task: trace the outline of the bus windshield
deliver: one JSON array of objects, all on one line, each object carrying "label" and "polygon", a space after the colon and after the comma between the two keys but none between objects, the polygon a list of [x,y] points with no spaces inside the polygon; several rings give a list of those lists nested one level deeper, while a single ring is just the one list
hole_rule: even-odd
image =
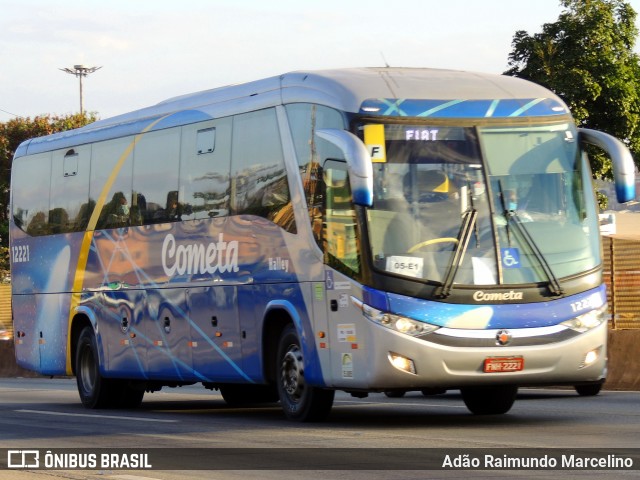
[{"label": "bus windshield", "polygon": [[600,264],[598,225],[594,202],[587,197],[592,195],[589,169],[578,147],[577,135],[573,127],[565,123],[542,126],[472,127],[391,124],[364,125],[364,138],[372,153],[374,177],[374,203],[367,213],[371,253],[375,267],[383,272],[419,280],[451,284],[482,285],[548,283],[556,294],[562,292],[558,279],[588,271]]}]

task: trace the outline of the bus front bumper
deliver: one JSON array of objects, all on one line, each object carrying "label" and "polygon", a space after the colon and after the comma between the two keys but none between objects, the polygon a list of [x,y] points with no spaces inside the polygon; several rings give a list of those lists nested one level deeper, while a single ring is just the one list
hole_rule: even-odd
[{"label": "bus front bumper", "polygon": [[[498,330],[489,332],[494,336],[491,346],[477,346],[477,339],[464,337],[464,331],[459,331],[455,337],[435,337],[435,332],[420,339],[398,333],[376,325],[371,330],[371,337],[367,346],[354,356],[351,376],[348,383],[352,388],[376,391],[395,389],[447,388],[451,389],[469,386],[508,384],[521,386],[570,385],[602,381],[606,377],[607,355],[607,322],[603,323],[592,330],[566,338],[556,335],[551,335],[534,340],[531,345],[500,345],[499,337],[503,332]],[[345,381],[339,378],[336,383],[337,388]],[[519,332],[514,330],[510,332],[516,338]]]}]

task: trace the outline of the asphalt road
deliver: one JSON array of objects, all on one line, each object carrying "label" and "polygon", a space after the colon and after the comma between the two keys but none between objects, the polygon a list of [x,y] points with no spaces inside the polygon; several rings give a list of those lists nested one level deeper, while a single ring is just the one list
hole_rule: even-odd
[{"label": "asphalt road", "polygon": [[[635,458],[635,469],[607,470],[515,470],[503,468],[488,470],[398,470],[394,466],[432,452],[449,454],[452,462],[460,452],[488,452],[499,457],[517,452],[531,452],[536,458],[559,449],[597,449],[576,451],[583,455],[624,453],[623,449],[640,448],[640,392],[604,392],[595,397],[580,397],[572,390],[550,389],[523,389],[509,414],[497,416],[474,416],[468,412],[457,391],[426,397],[416,392],[399,399],[391,399],[379,393],[360,400],[339,392],[328,422],[317,424],[297,424],[285,420],[278,405],[238,408],[229,408],[218,394],[197,386],[168,389],[148,395],[138,410],[85,410],[79,402],[74,379],[0,379],[0,450],[35,449],[43,452],[110,452],[116,449],[138,452],[159,448],[167,461],[177,458],[178,466],[185,455],[200,456],[208,470],[121,470],[108,468],[89,470],[0,470],[1,479],[102,479],[135,480],[192,478],[235,479],[333,479],[512,478],[640,478],[640,456]],[[316,466],[321,452],[329,448],[331,463],[342,457],[347,470],[335,467],[292,470],[307,461]],[[292,464],[282,470],[256,470],[254,459],[258,457],[275,469],[288,455]],[[223,448],[247,459],[227,465],[218,456]],[[367,469],[366,465],[380,461],[384,454],[390,470]],[[363,463],[353,460],[360,454]]]}]

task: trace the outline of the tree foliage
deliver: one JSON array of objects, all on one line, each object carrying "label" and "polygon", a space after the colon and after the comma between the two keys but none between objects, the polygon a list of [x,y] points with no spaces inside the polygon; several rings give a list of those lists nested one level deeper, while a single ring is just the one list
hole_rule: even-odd
[{"label": "tree foliage", "polygon": [[0,122],[0,167],[2,174],[0,178],[0,245],[5,248],[0,248],[0,272],[9,270],[7,247],[8,241],[10,175],[13,157],[16,149],[25,140],[36,137],[43,136],[84,126],[95,121],[97,117],[95,113],[80,113],[65,116],[49,115],[36,116],[32,119],[28,117],[20,117],[4,122]]},{"label": "tree foliage", "polygon": [[[632,152],[636,165],[640,165],[640,58],[633,51],[638,31],[635,26],[636,13],[630,5],[622,0],[560,0],[564,9],[556,22],[544,24],[541,33],[530,35],[524,31],[517,31],[512,42],[512,50],[509,56],[509,68],[505,74],[524,78],[545,86],[556,93],[566,102],[579,126],[604,131],[624,141]],[[594,176],[601,178],[611,178],[611,162],[601,154],[590,155]]]}]

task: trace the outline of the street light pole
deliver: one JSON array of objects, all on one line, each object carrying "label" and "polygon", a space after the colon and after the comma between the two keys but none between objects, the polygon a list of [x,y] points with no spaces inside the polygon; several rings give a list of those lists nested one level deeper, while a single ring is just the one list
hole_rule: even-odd
[{"label": "street light pole", "polygon": [[83,65],[74,65],[73,68],[60,68],[60,70],[65,72],[76,76],[79,80],[80,104],[80,112],[81,116],[84,112],[83,103],[83,78],[101,68],[101,66],[94,67],[90,67]]}]

